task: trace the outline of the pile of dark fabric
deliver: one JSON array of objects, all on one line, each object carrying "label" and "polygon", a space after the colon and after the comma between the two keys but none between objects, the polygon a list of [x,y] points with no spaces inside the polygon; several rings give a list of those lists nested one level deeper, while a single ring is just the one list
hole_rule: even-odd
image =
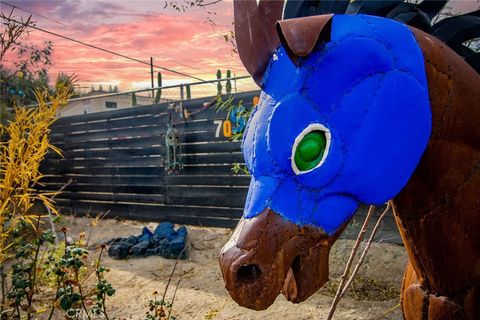
[{"label": "pile of dark fabric", "polygon": [[108,251],[109,256],[118,259],[125,259],[130,256],[149,256],[154,255],[161,256],[166,258],[175,259],[181,254],[180,258],[185,260],[188,256],[188,253],[186,249],[187,241],[187,230],[185,226],[181,226],[175,231],[173,223],[168,222],[163,222],[156,227],[153,233],[146,227],[143,227],[141,235],[135,236],[131,236],[127,238],[114,238],[109,241],[110,245]]}]

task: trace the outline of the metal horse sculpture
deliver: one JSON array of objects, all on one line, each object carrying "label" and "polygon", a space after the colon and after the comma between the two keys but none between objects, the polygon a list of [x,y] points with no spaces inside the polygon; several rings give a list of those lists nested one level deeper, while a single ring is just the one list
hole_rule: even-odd
[{"label": "metal horse sculpture", "polygon": [[[403,314],[406,319],[480,319],[480,97],[479,54],[462,45],[466,40],[480,36],[478,12],[444,20],[431,27],[430,21],[447,1],[425,1],[417,5],[391,1],[310,1],[287,3],[284,15],[289,17],[323,13],[382,13],[393,19],[364,15],[320,15],[282,20],[283,1],[234,1],[236,35],[239,54],[245,66],[263,90],[260,101],[248,123],[243,142],[243,153],[252,178],[243,218],[221,253],[220,263],[227,290],[240,305],[257,310],[267,309],[281,292],[294,303],[304,301],[328,281],[328,257],[330,248],[360,204],[382,204],[393,197],[396,211],[396,220],[409,257],[401,295]],[[399,20],[418,27],[407,26]]]}]

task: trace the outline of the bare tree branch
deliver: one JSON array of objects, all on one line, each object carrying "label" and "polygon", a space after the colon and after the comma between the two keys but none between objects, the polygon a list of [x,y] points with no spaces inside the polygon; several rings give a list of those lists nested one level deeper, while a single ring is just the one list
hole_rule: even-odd
[{"label": "bare tree branch", "polygon": [[28,34],[30,26],[35,24],[31,19],[31,15],[25,20],[22,19],[20,23],[12,21],[13,14],[15,8],[12,8],[8,15],[2,12],[0,13],[0,17],[5,28],[0,34],[0,59],[1,61],[8,50],[15,51],[16,47],[20,45],[18,41],[22,35]]},{"label": "bare tree branch", "polygon": [[213,1],[209,3],[203,3],[203,2],[198,4],[196,5],[200,7],[204,7],[208,6],[213,5],[222,1],[223,0],[217,0]]}]

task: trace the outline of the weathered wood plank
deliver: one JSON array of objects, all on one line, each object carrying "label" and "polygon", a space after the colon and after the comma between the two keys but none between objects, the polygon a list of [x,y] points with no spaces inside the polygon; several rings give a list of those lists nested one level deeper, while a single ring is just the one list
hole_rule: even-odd
[{"label": "weathered wood plank", "polygon": [[[166,129],[162,127],[154,126],[149,127],[145,127],[121,129],[117,130],[103,131],[83,133],[78,135],[69,135],[53,137],[51,141],[52,144],[57,145],[83,142],[83,143],[88,144],[93,141],[100,140],[106,140],[110,139],[113,140],[124,139],[139,138],[160,137],[159,142],[163,145],[165,140],[164,136]],[[201,131],[185,132],[179,131],[180,141],[184,143],[201,142],[228,141],[228,139],[221,134],[216,138],[216,134],[217,126],[212,126],[206,128]]]},{"label": "weathered wood plank", "polygon": [[247,187],[241,187],[235,186],[231,187],[227,186],[204,186],[206,187],[198,186],[167,186],[165,195],[168,197],[198,198],[206,198],[210,197],[215,198],[225,197],[226,198],[230,198],[234,196],[245,199],[248,191]]},{"label": "weathered wood plank", "polygon": [[[43,163],[40,171],[45,174],[64,174],[68,173],[73,174],[95,174],[99,172],[109,172],[127,174],[157,174],[165,169],[157,163],[153,165],[121,166],[113,166],[95,165],[88,167],[76,167],[71,164],[67,165],[56,163],[48,163],[44,165]],[[182,170],[175,174],[176,176],[191,175],[234,175],[232,171],[232,164],[218,164],[216,165],[185,165]]]},{"label": "weathered wood plank", "polygon": [[[129,161],[129,157],[139,157],[144,156],[165,155],[165,148],[158,146],[159,147],[136,148],[118,148],[112,149],[96,150],[88,149],[84,150],[64,151],[62,152],[63,158],[67,160],[77,158],[90,158],[111,157],[113,158],[118,157],[124,157],[126,162]],[[59,155],[56,159],[60,159]]]},{"label": "weathered wood plank", "polygon": [[80,149],[110,148],[121,147],[140,147],[163,146],[165,143],[165,138],[164,133],[160,135],[152,135],[148,137],[119,137],[108,139],[99,140],[93,141],[82,140],[73,142],[68,142],[63,140],[59,141],[52,141],[52,144],[64,151]]},{"label": "weathered wood plank", "polygon": [[189,217],[212,217],[235,218],[239,219],[243,213],[243,209],[235,208],[209,207],[185,206],[180,206],[156,204],[148,205],[144,204],[126,203],[101,202],[89,201],[78,201],[58,199],[56,201],[60,207],[67,207],[71,208],[73,212],[78,211],[95,211],[99,212],[114,211],[121,212],[123,217],[134,217],[144,213],[148,213],[152,215],[152,218],[161,216],[173,219],[178,216]]},{"label": "weathered wood plank", "polygon": [[110,176],[106,175],[96,176],[95,175],[89,176],[69,175],[55,176],[56,177],[48,176],[41,180],[44,183],[54,184],[55,183],[60,184],[66,181],[72,180],[71,181],[72,184],[80,184],[103,185],[140,185],[138,186],[147,185],[164,185],[163,172],[161,175],[139,176]]},{"label": "weathered wood plank", "polygon": [[[71,184],[64,188],[64,192],[94,192],[117,193],[147,194],[157,194],[161,195],[165,194],[166,188],[162,185],[111,185],[107,184],[103,185],[99,184]],[[49,183],[41,186],[42,190],[46,190],[55,191],[59,190],[64,184]]]},{"label": "weathered wood plank", "polygon": [[58,195],[58,199],[62,200],[91,200],[100,201],[123,202],[152,203],[160,204],[165,203],[165,195],[151,194],[146,195],[144,194],[132,194],[110,193],[73,192],[63,192]]},{"label": "weathered wood plank", "polygon": [[130,167],[149,166],[162,166],[164,161],[163,162],[163,157],[159,156],[145,157],[129,157],[127,162],[124,158],[118,156],[116,157],[108,158],[86,159],[47,159],[43,162],[44,167],[53,166],[59,169],[65,169],[79,167],[115,167],[113,166],[125,167],[132,166]]},{"label": "weathered wood plank", "polygon": [[139,114],[124,118],[112,119],[103,119],[93,122],[74,123],[62,122],[60,124],[56,123],[52,126],[53,136],[56,136],[66,134],[78,134],[81,132],[95,130],[103,130],[136,127],[147,125],[157,125],[168,122],[168,113],[164,112],[165,113],[151,114]]},{"label": "weathered wood plank", "polygon": [[228,207],[243,208],[245,203],[245,197],[235,196],[234,197],[233,192],[231,197],[224,197],[226,196],[220,197],[172,197],[170,196],[166,197],[165,203],[168,205],[190,205],[201,206],[224,207]]},{"label": "weathered wood plank", "polygon": [[[160,148],[164,149],[165,140],[163,135],[158,136],[142,137],[135,137],[119,139],[109,139],[93,141],[65,142],[52,143],[64,153],[68,151],[87,150],[105,148],[109,148],[113,149],[120,148]],[[212,141],[196,143],[182,143],[182,153],[188,154],[190,153],[231,152],[240,151],[241,145],[240,141],[219,140],[217,141]],[[50,151],[49,155],[54,155],[54,153]]]},{"label": "weathered wood plank", "polygon": [[[44,162],[44,166],[73,167],[118,166],[128,167],[129,166],[139,166],[154,165],[162,166],[164,162],[164,158],[163,155],[157,153],[149,156],[127,156],[121,153],[114,153],[106,154],[102,157],[97,157],[95,158],[89,157],[88,153],[82,154],[76,154],[74,159],[66,157],[58,159],[53,159],[47,158]],[[243,154],[237,153],[194,155],[184,155],[181,157],[184,165],[226,164],[240,163],[243,162]]]},{"label": "weathered wood plank", "polygon": [[73,175],[126,175],[133,176],[140,175],[138,176],[163,175],[164,173],[164,168],[155,166],[146,166],[142,167],[98,167],[78,168],[68,167],[63,169],[55,167],[42,167],[41,170],[45,175],[54,175],[59,176],[66,175],[64,176]]},{"label": "weathered wood plank", "polygon": [[166,175],[165,177],[163,171],[155,175],[108,175],[104,174],[94,175],[88,175],[68,174],[44,177],[41,181],[44,183],[54,183],[61,184],[72,179],[72,183],[85,183],[89,184],[103,183],[122,184],[135,183],[140,184],[164,183],[170,186],[183,185],[196,186],[194,185],[217,186],[248,186],[250,182],[250,178],[246,176],[219,175],[217,176],[188,176]]},{"label": "weathered wood plank", "polygon": [[[208,217],[194,216],[195,217],[187,216],[177,216],[173,210],[171,214],[159,214],[155,209],[146,210],[130,215],[126,214],[123,210],[114,207],[108,210],[106,218],[112,218],[117,217],[142,221],[162,222],[167,221],[178,224],[210,227],[233,228],[238,224],[239,218]],[[94,208],[74,206],[75,207],[60,207],[61,212],[64,214],[70,214],[78,216],[83,216],[87,215],[91,217],[102,214],[103,215],[106,211],[99,210],[98,208]]]},{"label": "weathered wood plank", "polygon": [[220,176],[222,175],[214,176],[192,176],[166,175],[164,179],[166,184],[170,186],[181,185],[217,185],[228,186],[226,185],[235,186],[249,186],[251,178],[246,176]]}]

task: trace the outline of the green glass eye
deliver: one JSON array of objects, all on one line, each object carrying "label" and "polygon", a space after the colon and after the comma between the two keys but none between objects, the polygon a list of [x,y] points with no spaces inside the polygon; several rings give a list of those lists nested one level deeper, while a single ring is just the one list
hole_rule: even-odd
[{"label": "green glass eye", "polygon": [[319,164],[323,157],[326,147],[327,141],[326,137],[325,132],[321,131],[312,131],[303,137],[303,139],[299,142],[295,151],[294,159],[298,170],[303,171],[307,171],[314,168]]}]

